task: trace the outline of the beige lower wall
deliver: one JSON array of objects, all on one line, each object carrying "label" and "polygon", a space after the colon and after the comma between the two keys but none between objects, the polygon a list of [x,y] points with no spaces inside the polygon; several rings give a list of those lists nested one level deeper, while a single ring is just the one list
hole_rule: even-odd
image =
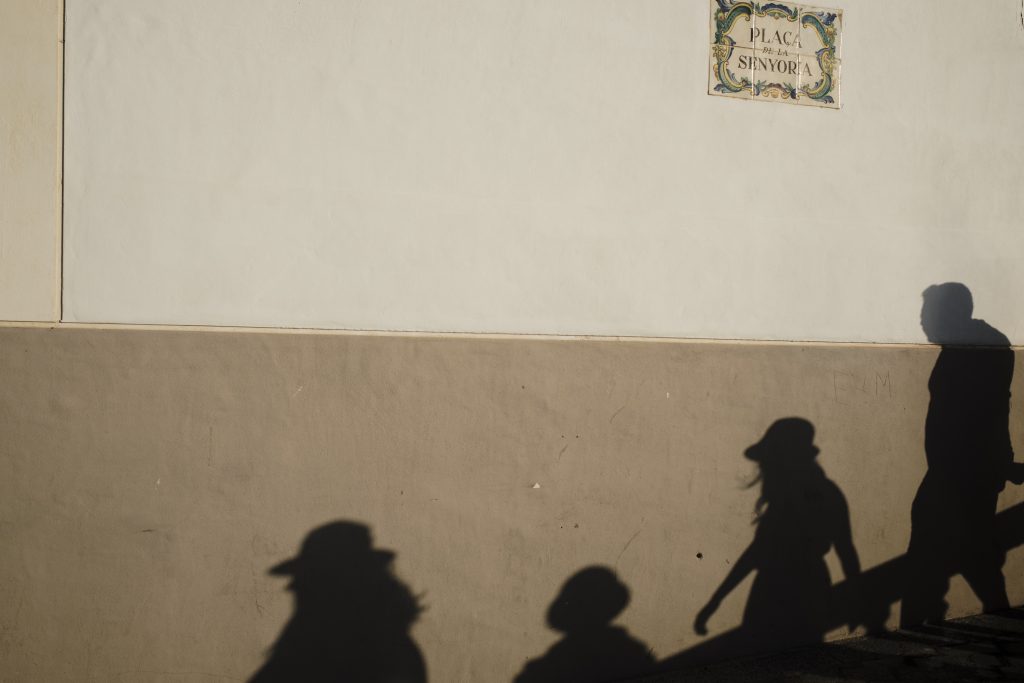
[{"label": "beige lower wall", "polygon": [[[618,622],[663,657],[701,642],[692,629],[693,618],[753,537],[754,467],[742,454],[778,417],[803,416],[816,426],[821,465],[848,500],[855,546],[866,569],[905,552],[911,503],[926,468],[922,438],[935,348],[369,336],[324,334],[6,328],[0,339],[0,679],[16,681],[244,681],[258,668],[292,611],[286,580],[266,572],[296,553],[307,532],[333,519],[357,520],[371,527],[376,545],[396,552],[395,569],[426,607],[412,634],[426,660],[431,681],[506,681],[559,638],[543,623],[546,610],[567,577],[591,564],[612,566],[633,596]],[[710,620],[712,636],[740,623],[749,577]],[[1011,602],[1024,602],[1024,553],[1016,549],[1006,563]],[[977,611],[980,605],[960,578],[953,581],[951,615]],[[1011,423],[1015,445],[1024,443],[1020,401],[1014,399]],[[1000,500],[1002,508],[1024,500],[1011,485]],[[832,578],[841,574],[830,552]]]}]

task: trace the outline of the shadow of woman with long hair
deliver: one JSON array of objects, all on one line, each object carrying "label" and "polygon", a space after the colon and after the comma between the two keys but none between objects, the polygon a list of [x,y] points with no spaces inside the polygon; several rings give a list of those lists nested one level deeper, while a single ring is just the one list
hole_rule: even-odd
[{"label": "shadow of woman with long hair", "polygon": [[[744,612],[742,625],[734,639],[747,651],[766,651],[790,645],[815,643],[823,640],[835,608],[830,599],[832,582],[824,557],[834,547],[845,575],[848,579],[861,573],[859,559],[852,541],[847,503],[840,489],[828,478],[816,460],[819,450],[814,444],[814,426],[805,419],[791,417],[773,422],[760,441],[745,450],[745,456],[758,464],[759,474],[751,486],[760,485],[760,494],[755,507],[755,535],[752,542],[735,563],[722,583],[696,617],[694,627],[697,634],[706,634],[708,622],[723,600],[752,572],[756,573]],[[885,619],[880,614],[872,623],[879,625]]]},{"label": "shadow of woman with long hair", "polygon": [[299,555],[272,568],[270,574],[292,577],[288,589],[294,594],[296,610],[272,647],[266,663],[250,678],[250,683],[293,682],[425,683],[427,679],[424,659],[408,632],[421,611],[416,598],[392,572],[393,552],[373,548],[370,531],[365,525],[345,520],[322,525],[307,535]]}]

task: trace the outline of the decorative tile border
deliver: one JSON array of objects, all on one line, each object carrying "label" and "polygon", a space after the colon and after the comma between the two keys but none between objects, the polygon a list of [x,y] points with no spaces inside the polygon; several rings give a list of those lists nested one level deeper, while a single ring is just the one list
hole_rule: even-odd
[{"label": "decorative tile border", "polygon": [[758,2],[750,0],[711,0],[711,44],[709,62],[709,94],[744,99],[754,99],[838,109],[841,62],[842,11],[780,2]]}]

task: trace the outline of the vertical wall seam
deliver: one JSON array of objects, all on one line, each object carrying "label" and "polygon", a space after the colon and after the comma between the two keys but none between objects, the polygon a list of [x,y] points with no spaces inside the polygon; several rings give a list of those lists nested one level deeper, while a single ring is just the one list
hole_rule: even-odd
[{"label": "vertical wall seam", "polygon": [[55,271],[56,280],[54,310],[57,322],[63,321],[64,263],[65,186],[64,182],[65,172],[65,134],[66,124],[65,120],[66,78],[66,0],[59,0],[59,39],[58,48],[60,52],[58,63],[59,67],[58,92],[60,112],[59,117],[59,143],[60,147],[58,175],[58,215],[56,257],[57,261]]}]

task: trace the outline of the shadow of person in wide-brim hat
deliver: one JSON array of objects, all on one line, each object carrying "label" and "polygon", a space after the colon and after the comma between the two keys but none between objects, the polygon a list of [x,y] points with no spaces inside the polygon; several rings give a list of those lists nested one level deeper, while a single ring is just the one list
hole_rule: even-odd
[{"label": "shadow of person in wide-brim hat", "polygon": [[756,530],[753,541],[737,560],[722,583],[698,614],[693,627],[698,634],[707,634],[709,620],[726,596],[752,572],[755,576],[743,615],[742,629],[750,644],[761,650],[820,641],[834,617],[830,596],[831,578],[823,557],[834,547],[847,578],[860,574],[859,560],[852,541],[848,508],[842,492],[826,475],[816,460],[820,449],[814,444],[815,430],[809,421],[795,416],[774,421],[759,441],[746,449],[743,455],[758,465],[758,474],[751,486],[761,485],[760,495],[755,505]]},{"label": "shadow of person in wide-brim hat", "polygon": [[748,447],[744,452],[744,456],[762,467],[788,467],[800,469],[806,467],[808,462],[814,462],[821,450],[814,444],[815,434],[814,426],[807,420],[797,417],[777,419],[768,429],[758,442]]},{"label": "shadow of person in wide-brim hat", "polygon": [[271,568],[269,574],[292,577],[288,589],[294,594],[295,604],[294,614],[272,647],[266,663],[251,679],[251,683],[266,683],[272,681],[357,681],[371,683],[422,683],[426,681],[426,669],[421,653],[408,632],[421,610],[415,596],[392,572],[393,552],[374,548],[369,528],[362,524],[340,520],[318,527],[307,536],[298,555]]}]

